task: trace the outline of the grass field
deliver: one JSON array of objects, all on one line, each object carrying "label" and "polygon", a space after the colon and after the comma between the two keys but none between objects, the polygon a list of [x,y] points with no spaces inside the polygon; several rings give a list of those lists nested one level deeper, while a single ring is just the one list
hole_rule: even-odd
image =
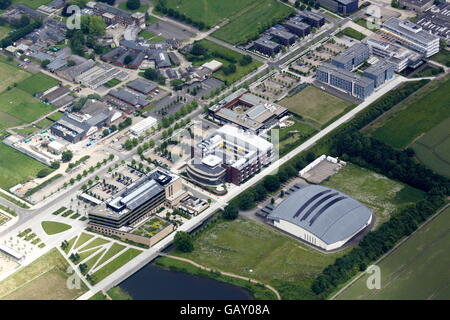
[{"label": "grass field", "polygon": [[[228,19],[231,21],[212,34],[214,37],[233,44],[244,44],[253,38],[255,38],[269,27],[270,27],[276,22],[287,17],[294,10],[289,7],[275,0],[259,0],[252,3],[236,13],[236,14]],[[243,1],[236,1],[235,3],[239,3]]]},{"label": "grass field", "polygon": [[93,238],[94,236],[90,234],[82,233],[81,234],[78,238],[74,246],[74,249],[76,249],[80,247],[85,243]]},{"label": "grass field", "polygon": [[120,3],[119,4],[119,8],[127,11],[134,12],[141,12],[145,13],[149,8],[148,4],[141,4],[139,8],[134,10],[127,9],[126,2],[122,2]]},{"label": "grass field", "polygon": [[419,161],[428,167],[438,173],[446,176],[450,178],[450,133],[449,129],[450,125],[450,118],[447,118],[418,139],[411,145]]},{"label": "grass field", "polygon": [[90,282],[94,284],[99,282],[117,270],[124,265],[129,262],[141,253],[143,251],[134,248],[130,248],[111,261],[103,266],[98,270],[92,274],[92,279],[94,279]]},{"label": "grass field", "polygon": [[450,297],[450,256],[448,252],[448,245],[450,241],[450,207],[416,233],[388,256],[378,264],[381,272],[381,290],[368,290],[366,284],[368,275],[363,276],[351,286],[339,295],[338,299],[364,300],[368,299],[379,300],[414,299],[424,300],[428,299],[445,300]]},{"label": "grass field", "polygon": [[41,73],[36,73],[30,77],[18,83],[18,87],[29,94],[34,95],[37,93],[42,92],[51,88],[57,85],[59,81],[45,74]]},{"label": "grass field", "polygon": [[24,4],[33,9],[37,9],[39,6],[48,4],[52,0],[12,0],[12,4]]},{"label": "grass field", "polygon": [[22,137],[26,137],[38,131],[38,128],[35,127],[31,125],[20,129],[14,129],[13,131],[22,136]]},{"label": "grass field", "polygon": [[6,37],[12,29],[8,26],[0,26],[0,40]]},{"label": "grass field", "polygon": [[194,243],[195,250],[191,253],[184,253],[173,250],[171,254],[191,259],[196,262],[205,266],[240,275],[250,277],[275,287],[284,299],[313,299],[314,295],[310,292],[310,285],[315,276],[325,267],[333,262],[338,257],[343,255],[349,249],[336,253],[322,253],[303,244],[259,222],[239,218],[232,221],[221,220],[196,237]]},{"label": "grass field", "polygon": [[377,120],[373,123],[365,130],[373,135],[373,137],[396,148],[403,148],[407,146],[422,134],[427,132],[444,120],[450,117],[450,76],[446,76],[443,80],[433,81],[419,90],[402,103],[394,108],[393,110]]},{"label": "grass field", "polygon": [[349,27],[347,27],[338,33],[337,36],[339,37],[343,35],[353,38],[357,40],[362,40],[367,36],[358,31]]},{"label": "grass field", "polygon": [[11,64],[6,63],[6,59],[2,58],[0,61],[0,92],[4,91],[8,86],[12,86],[14,84],[22,81],[31,76],[30,73]]},{"label": "grass field", "polygon": [[99,262],[99,266],[100,265],[107,261],[111,258],[116,255],[124,249],[125,249],[125,246],[120,244],[114,243],[113,243],[106,253]]},{"label": "grass field", "polygon": [[441,49],[437,54],[433,55],[430,59],[437,62],[447,66],[448,68],[450,65],[450,51],[445,49]]},{"label": "grass field", "polygon": [[73,276],[73,274],[66,273],[69,267],[68,263],[56,248],[50,251],[33,262],[29,265],[21,269],[4,280],[0,282],[0,299],[13,300],[68,300],[76,298],[88,290],[83,281],[81,281],[81,289],[69,289],[66,282],[69,276]]},{"label": "grass field", "polygon": [[278,103],[287,108],[293,113],[312,123],[316,127],[321,128],[330,121],[335,118],[354,107],[355,105],[347,101],[341,99],[315,87],[310,85],[291,97],[287,97]]},{"label": "grass field", "polygon": [[71,227],[70,225],[58,222],[50,221],[43,221],[41,224],[42,227],[46,234],[51,235],[52,235],[63,232],[70,229]]},{"label": "grass field", "polygon": [[139,32],[138,36],[142,37],[146,39],[151,42],[157,42],[165,40],[165,38],[159,35],[153,33],[147,30],[141,30],[143,31]]},{"label": "grass field", "polygon": [[23,183],[31,179],[35,178],[37,173],[41,170],[48,167],[34,159],[0,142],[0,188],[8,189],[20,183]]},{"label": "grass field", "polygon": [[36,123],[36,126],[41,129],[47,128],[47,127],[51,126],[54,122],[46,118]]},{"label": "grass field", "polygon": [[347,194],[353,197],[373,210],[377,215],[377,225],[387,220],[392,213],[397,209],[414,202],[425,197],[425,193],[419,190],[390,179],[382,175],[358,166],[348,163],[349,164],[322,184],[334,188]]},{"label": "grass field", "polygon": [[[202,40],[197,42],[199,44],[208,49],[210,53],[212,52],[216,52],[220,55],[224,55],[233,59],[236,60],[236,72],[226,75],[224,73],[222,68],[212,74],[213,76],[229,84],[233,83],[245,76],[263,64],[259,61],[253,59],[251,63],[242,67],[238,62],[243,58],[243,55],[237,52],[227,48],[208,40]],[[227,67],[231,63],[223,58],[214,57],[202,60],[194,61],[192,65],[199,66],[206,62],[213,60],[219,61],[223,63],[223,67]]]},{"label": "grass field", "polygon": [[171,8],[183,13],[194,21],[203,22],[208,26],[211,27],[219,23],[224,19],[231,17],[248,7],[262,1],[258,0],[225,1],[221,0],[166,0],[165,2],[167,8]]},{"label": "grass field", "polygon": [[296,122],[291,126],[283,128],[275,127],[275,129],[279,129],[279,149],[280,157],[288,153],[296,147],[305,141],[315,133],[318,131],[306,123],[304,123],[299,121],[295,119],[289,119]]}]

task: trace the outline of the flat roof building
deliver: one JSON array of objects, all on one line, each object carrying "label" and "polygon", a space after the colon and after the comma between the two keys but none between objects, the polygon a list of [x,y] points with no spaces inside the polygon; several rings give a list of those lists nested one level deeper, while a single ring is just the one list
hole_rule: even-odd
[{"label": "flat roof building", "polygon": [[419,25],[406,20],[402,20],[392,17],[384,22],[380,31],[383,32],[385,37],[392,38],[392,40],[396,41],[407,47],[424,54],[426,57],[430,57],[439,51],[439,37],[436,36],[426,31]]},{"label": "flat roof building", "polygon": [[324,7],[334,12],[342,14],[350,14],[358,10],[358,0],[318,0],[319,4]]},{"label": "flat roof building", "polygon": [[343,69],[347,70],[351,70],[355,67],[362,63],[369,58],[370,54],[370,49],[368,45],[364,43],[357,43],[352,46],[343,52],[337,55],[336,57],[332,58],[331,63],[336,66]]},{"label": "flat roof building", "polygon": [[424,13],[417,22],[423,29],[441,38],[448,40],[450,39],[450,3],[444,3],[433,6]]},{"label": "flat roof building", "polygon": [[320,66],[317,70],[316,75],[316,79],[321,82],[325,83],[331,86],[358,98],[364,100],[373,93],[375,85],[374,80],[368,78],[349,71],[344,69],[341,69],[329,63],[325,63]]},{"label": "flat roof building", "polygon": [[345,244],[370,225],[373,217],[371,210],[358,201],[343,193],[334,189],[317,185],[310,185],[294,191],[275,208],[271,212],[267,217],[276,227],[297,237],[312,245],[327,251],[339,249]]},{"label": "flat roof building", "polygon": [[433,6],[434,0],[398,0],[398,4],[401,9],[405,9],[421,13]]},{"label": "flat roof building", "polygon": [[272,55],[277,53],[280,52],[280,48],[281,48],[280,44],[265,38],[261,38],[253,42],[253,48],[257,51],[268,56],[272,56]]},{"label": "flat roof building", "polygon": [[208,113],[218,122],[223,124],[228,123],[233,123],[242,129],[250,131],[254,133],[259,134],[262,130],[267,129],[274,125],[283,117],[288,113],[288,109],[277,104],[268,102],[252,94],[245,89],[241,88],[220,101],[216,104],[209,108]]},{"label": "flat roof building", "polygon": [[324,25],[325,23],[325,18],[321,14],[310,11],[299,11],[298,14],[303,20],[311,26],[314,27],[320,27]]},{"label": "flat roof building", "polygon": [[392,64],[384,60],[380,60],[366,69],[364,71],[364,76],[370,79],[374,80],[374,82],[375,88],[381,85],[387,81],[393,78],[394,74],[395,66]]},{"label": "flat roof building", "polygon": [[127,87],[142,94],[147,95],[148,95],[155,91],[158,87],[156,83],[146,79],[140,78],[138,78],[134,80],[128,83],[127,82]]},{"label": "flat roof building", "polygon": [[129,129],[132,134],[136,136],[139,136],[147,130],[156,127],[157,123],[157,121],[155,118],[151,117],[148,117],[144,119],[130,127],[130,129]]}]

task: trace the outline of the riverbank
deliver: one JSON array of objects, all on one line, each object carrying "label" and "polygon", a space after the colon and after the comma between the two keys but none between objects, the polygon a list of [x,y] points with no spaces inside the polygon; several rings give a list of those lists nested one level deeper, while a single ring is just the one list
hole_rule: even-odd
[{"label": "riverbank", "polygon": [[277,298],[274,292],[267,288],[262,284],[256,284],[246,280],[235,278],[221,274],[220,272],[208,271],[199,268],[187,262],[168,257],[159,257],[153,262],[158,266],[167,270],[186,273],[197,276],[209,278],[217,281],[222,282],[243,288],[243,289],[247,290],[252,297],[257,300],[276,300]]}]

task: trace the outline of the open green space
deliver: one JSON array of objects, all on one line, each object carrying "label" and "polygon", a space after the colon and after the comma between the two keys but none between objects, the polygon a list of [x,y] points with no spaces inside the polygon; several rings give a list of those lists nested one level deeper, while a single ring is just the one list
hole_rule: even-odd
[{"label": "open green space", "polygon": [[8,26],[7,25],[3,26],[0,26],[0,40],[6,37],[12,29]]},{"label": "open green space", "polygon": [[427,132],[444,120],[450,117],[450,77],[448,74],[443,80],[432,81],[418,91],[392,110],[371,124],[366,130],[371,133],[373,137],[395,148],[402,148],[406,147],[418,137]]},{"label": "open green space", "polygon": [[337,253],[323,253],[287,236],[276,230],[264,224],[250,220],[238,219],[232,221],[220,220],[209,227],[204,228],[205,232],[200,232],[195,236],[194,245],[194,251],[190,253],[184,253],[174,250],[172,254],[190,259],[204,266],[239,275],[250,277],[272,286],[279,291],[282,299],[315,299],[314,295],[310,290],[311,283],[316,275],[337,258],[349,251],[349,248]]},{"label": "open green space", "polygon": [[120,82],[121,84],[121,81],[117,79],[114,78],[105,83],[105,87],[110,88],[111,88],[119,84]]},{"label": "open green space", "polygon": [[449,132],[450,124],[450,118],[447,118],[418,139],[411,146],[415,153],[415,154],[419,161],[434,171],[450,178],[450,130]]},{"label": "open green space", "polygon": [[129,262],[141,253],[142,251],[134,248],[130,248],[124,252],[92,274],[91,283],[94,284],[99,282]]},{"label": "open green space", "polygon": [[9,189],[17,184],[24,183],[36,177],[36,176],[39,171],[48,167],[36,160],[0,142],[0,188]]},{"label": "open green space", "polygon": [[[257,37],[268,28],[284,19],[294,11],[293,9],[275,0],[261,0],[257,1],[254,1],[240,10],[234,15],[228,18],[229,22],[213,33],[213,36],[221,40],[234,44],[244,44]],[[238,3],[242,1],[232,2],[234,3]]]},{"label": "open green space", "polygon": [[72,238],[72,239],[68,241],[68,245],[67,246],[64,250],[64,251],[67,255],[69,253],[77,238],[78,237],[76,237]]},{"label": "open green space", "polygon": [[15,83],[17,83],[31,76],[32,75],[28,72],[12,64],[7,62],[6,58],[1,57],[0,62],[0,92],[4,91],[7,88]]},{"label": "open green space", "polygon": [[250,283],[249,281],[232,277],[227,276],[214,272],[203,270],[187,262],[182,261],[178,260],[168,257],[161,257],[155,260],[155,262],[157,265],[172,271],[183,272],[203,277],[211,278],[217,281],[223,282],[244,288],[257,300],[276,300],[277,298],[275,294],[270,290],[263,286],[259,284]]},{"label": "open green space", "polygon": [[11,219],[7,216],[1,213],[0,214],[0,226],[4,224],[5,223]]},{"label": "open green space", "polygon": [[361,167],[348,163],[346,167],[342,168],[339,172],[332,176],[322,184],[334,188],[351,196],[372,209],[377,215],[377,226],[385,221],[398,209],[424,198],[426,194],[422,191],[396,181],[390,179],[382,175]]},{"label": "open green space", "polygon": [[310,125],[304,122],[298,120],[294,117],[288,120],[295,121],[293,125],[286,127],[280,129],[278,125],[274,129],[279,129],[279,149],[280,157],[288,153],[305,141],[315,133],[318,131]]},{"label": "open green space", "polygon": [[46,118],[36,123],[36,126],[40,128],[41,129],[47,128],[47,127],[51,126],[54,122]]},{"label": "open green space", "polygon": [[344,113],[352,109],[355,105],[347,101],[334,96],[322,90],[310,85],[294,95],[282,100],[278,103],[287,108],[293,113],[310,122],[317,127],[320,128],[324,126],[332,120]]},{"label": "open green space", "polygon": [[0,299],[13,300],[68,300],[76,298],[88,290],[85,284],[80,278],[81,289],[69,289],[67,285],[67,278],[76,276],[72,273],[68,273],[69,264],[56,248],[55,248],[43,255],[29,265],[19,270],[4,280],[0,282]]},{"label": "open green space", "polygon": [[95,253],[101,248],[98,247],[96,248],[90,249],[79,253],[79,258],[80,256],[79,263],[85,262],[84,261]]},{"label": "open green space", "polygon": [[107,291],[107,293],[111,298],[113,300],[132,300],[132,298],[128,293],[118,286],[116,286]]},{"label": "open green space", "polygon": [[57,85],[59,81],[43,73],[38,73],[34,74],[30,77],[18,83],[17,87],[30,94],[34,95],[37,93],[45,91]]},{"label": "open green space", "polygon": [[126,0],[125,2],[120,2],[118,6],[120,9],[125,10],[131,12],[140,12],[145,13],[149,8],[148,4],[143,4],[143,1],[141,1],[141,4],[139,8],[132,10],[128,8],[127,8],[126,4]]},{"label": "open green space", "polygon": [[143,31],[139,32],[138,36],[142,37],[151,42],[159,42],[165,40],[165,38],[159,35],[149,31],[150,30],[141,30]]},{"label": "open green space", "polygon": [[369,274],[365,274],[339,295],[336,299],[359,300],[427,300],[432,299],[445,300],[450,297],[450,258],[448,251],[448,245],[450,241],[450,208],[447,209],[425,225],[385,258],[377,264],[381,270],[381,288],[377,290],[369,290],[366,284]]},{"label": "open green space", "polygon": [[51,0],[11,0],[12,4],[23,4],[33,9],[37,9],[39,6],[44,5],[45,5],[51,2]]},{"label": "open green space", "polygon": [[100,265],[107,261],[114,256],[120,252],[124,249],[125,249],[125,246],[117,243],[113,243],[111,246],[99,262],[99,266]]},{"label": "open green space", "polygon": [[52,235],[63,232],[67,230],[71,229],[71,227],[70,225],[58,222],[50,221],[43,221],[41,224],[41,225],[43,229],[48,235]]},{"label": "open green space", "polygon": [[448,67],[450,67],[450,51],[443,48],[436,54],[429,58],[434,61],[444,65]]},{"label": "open green space", "polygon": [[348,27],[346,27],[346,28],[336,34],[336,36],[340,37],[344,35],[355,39],[358,40],[362,40],[367,36],[362,33],[352,28]]},{"label": "open green space", "polygon": [[95,239],[91,241],[86,245],[84,246],[79,249],[81,251],[87,250],[92,248],[100,246],[109,242],[108,240],[101,238],[95,238]]},{"label": "open green space", "polygon": [[101,291],[98,292],[88,299],[91,300],[107,300],[107,296]]},{"label": "open green space", "polygon": [[26,127],[18,129],[13,129],[14,132],[22,136],[22,137],[26,137],[33,134],[34,133],[39,129],[31,125]]},{"label": "open green space", "polygon": [[100,251],[84,263],[86,266],[86,270],[82,273],[85,274],[94,266],[105,251],[107,249],[104,249]]},{"label": "open green space", "polygon": [[52,120],[54,122],[58,121],[64,114],[64,112],[59,111],[54,113],[53,113],[47,117],[47,119]]},{"label": "open green space", "polygon": [[[203,58],[193,60],[193,65],[198,66],[210,61],[215,60],[219,61],[224,64],[222,68],[213,73],[213,76],[229,84],[233,83],[255,70],[263,63],[252,58],[252,62],[246,65],[242,66],[239,62],[244,56],[244,55],[208,40],[199,40],[201,41],[195,42],[208,50],[208,55]],[[225,74],[223,70],[229,66],[230,64],[234,64],[236,67],[236,71],[229,74]]]},{"label": "open green space", "polygon": [[26,92],[18,88],[14,88],[4,92],[0,94],[0,116],[3,116],[5,113],[11,117],[18,119],[22,123],[28,123],[32,122],[49,113],[54,110],[54,107],[43,103]]},{"label": "open green space", "polygon": [[76,249],[80,247],[85,243],[93,238],[94,236],[90,234],[82,233],[81,234],[78,238],[74,246],[74,249]]}]

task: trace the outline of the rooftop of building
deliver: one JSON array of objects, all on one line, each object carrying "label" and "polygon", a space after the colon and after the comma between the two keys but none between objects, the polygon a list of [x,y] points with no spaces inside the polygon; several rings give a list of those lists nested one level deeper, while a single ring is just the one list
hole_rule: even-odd
[{"label": "rooftop of building", "polygon": [[399,33],[415,39],[419,42],[427,44],[440,38],[426,31],[419,25],[407,20],[401,20],[395,17],[391,17],[383,23],[382,28],[385,29],[392,30]]},{"label": "rooftop of building", "polygon": [[365,87],[370,84],[373,83],[373,80],[368,78],[337,67],[333,65],[328,63],[324,63],[316,70],[319,70],[336,75],[340,78],[348,81],[353,82],[363,87]]},{"label": "rooftop of building", "polygon": [[368,52],[369,50],[367,44],[363,43],[357,43],[347,49],[333,58],[333,60],[344,64],[352,60],[356,57],[362,54],[366,51]]}]

